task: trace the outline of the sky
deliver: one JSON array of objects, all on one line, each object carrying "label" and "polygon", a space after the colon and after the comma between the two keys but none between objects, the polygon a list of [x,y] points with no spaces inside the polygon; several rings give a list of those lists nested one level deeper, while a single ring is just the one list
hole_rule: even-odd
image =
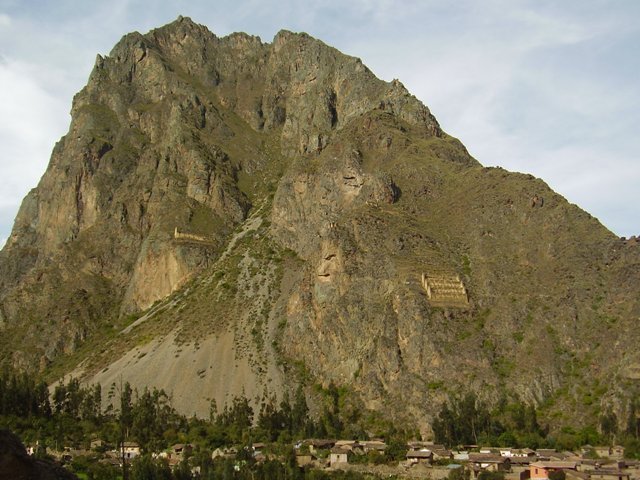
[{"label": "sky", "polygon": [[172,1],[104,0],[0,0],[0,246],[8,237],[21,200],[45,172],[54,143],[69,130],[71,99],[86,83],[98,53],[106,55],[124,34],[136,30],[143,33],[174,20],[180,15],[188,16],[221,37],[238,30],[259,36],[268,43],[279,30],[304,31],[347,54],[359,57],[379,77],[388,81],[397,78],[432,111],[445,131],[461,140],[473,156],[485,166],[497,166],[538,176],[564,197],[592,214],[619,236],[640,235],[640,1],[632,0],[351,0],[294,1],[290,0],[178,0]]}]

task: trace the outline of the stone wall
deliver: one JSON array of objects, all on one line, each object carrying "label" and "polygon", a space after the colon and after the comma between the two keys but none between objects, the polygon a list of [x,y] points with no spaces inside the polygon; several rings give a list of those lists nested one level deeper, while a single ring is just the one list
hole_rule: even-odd
[{"label": "stone wall", "polygon": [[189,233],[180,232],[176,226],[174,233],[174,239],[178,240],[191,241],[205,243],[212,243],[212,240],[206,236]]},{"label": "stone wall", "polygon": [[469,306],[467,291],[464,285],[457,274],[443,272],[438,273],[422,273],[421,283],[427,294],[428,299],[433,306],[465,308]]}]

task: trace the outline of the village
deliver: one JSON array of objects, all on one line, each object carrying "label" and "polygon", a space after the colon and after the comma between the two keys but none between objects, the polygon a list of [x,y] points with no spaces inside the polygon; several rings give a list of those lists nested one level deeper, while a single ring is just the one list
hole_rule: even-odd
[{"label": "village", "polygon": [[625,429],[621,429],[611,411],[599,418],[599,426],[587,425],[581,428],[540,426],[535,407],[515,399],[499,401],[496,407],[489,407],[470,393],[449,399],[434,420],[432,436],[426,438],[414,428],[394,424],[390,419],[363,409],[347,390],[332,383],[325,389],[315,389],[323,409],[312,417],[302,386],[279,402],[274,398],[263,399],[257,414],[246,397],[236,397],[220,410],[211,402],[209,418],[187,417],[175,411],[163,391],[145,389],[139,392],[124,384],[119,398],[111,399],[117,408],[101,409],[101,391],[99,385],[81,386],[76,378],[57,386],[50,405],[46,385],[25,374],[0,374],[5,395],[0,398],[0,423],[14,431],[19,450],[34,461],[54,462],[83,480],[136,480],[144,478],[264,480],[274,478],[289,480],[358,480],[378,478],[421,478],[457,480],[567,480],[640,480],[639,440],[640,416],[631,415]]},{"label": "village", "polygon": [[[296,465],[304,470],[322,470],[327,472],[348,471],[382,477],[476,480],[635,480],[640,478],[640,461],[625,458],[623,446],[584,446],[577,452],[545,449],[486,447],[468,445],[451,450],[442,445],[416,441],[407,442],[399,460],[390,460],[389,447],[382,439],[361,441],[354,440],[307,439],[292,444]],[[82,457],[95,459],[99,462],[118,470],[131,465],[144,455],[141,446],[134,442],[126,442],[113,449],[98,438],[91,442],[90,450],[65,448],[61,451],[50,450],[46,453],[62,464],[70,464]],[[231,461],[237,471],[249,462],[259,465],[267,461],[286,461],[281,445],[258,442],[248,446],[218,447],[209,455],[212,461]],[[199,478],[200,468],[188,460],[196,454],[197,446],[181,443],[150,455],[157,462],[165,462],[172,470],[181,465],[188,465],[193,478]],[[38,450],[38,445],[27,447],[27,452],[34,456]]]}]

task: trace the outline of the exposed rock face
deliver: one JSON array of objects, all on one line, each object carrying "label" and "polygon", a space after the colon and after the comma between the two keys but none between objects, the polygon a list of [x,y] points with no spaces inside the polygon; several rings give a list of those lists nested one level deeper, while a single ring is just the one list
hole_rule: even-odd
[{"label": "exposed rock face", "polygon": [[7,430],[0,430],[0,478],[16,480],[77,480],[77,476],[50,461],[34,459],[28,455],[24,446],[16,435]]},{"label": "exposed rock face", "polygon": [[[76,373],[108,385],[119,374],[140,386],[147,384],[174,390],[182,411],[206,413],[209,398],[222,402],[243,390],[253,397],[280,391],[300,378],[349,384],[370,407],[417,419],[424,427],[445,397],[463,385],[489,398],[497,391],[510,391],[537,403],[559,391],[568,403],[581,398],[598,383],[599,397],[578,409],[586,414],[602,402],[624,413],[626,397],[637,389],[639,296],[640,252],[635,243],[621,241],[589,215],[564,200],[536,178],[480,166],[458,141],[445,134],[429,111],[397,81],[383,83],[360,62],[304,34],[281,31],[270,45],[243,33],[220,38],[184,17],[147,35],[127,34],[107,57],[98,57],[87,86],[74,98],[70,131],[55,147],[46,174],[23,203],[12,234],[0,256],[0,327],[7,331],[0,345],[4,358],[23,368],[44,367],[69,353],[80,365]],[[470,300],[462,309],[432,306],[420,282],[423,274],[460,279]],[[152,368],[170,364],[183,366],[166,377]],[[182,394],[198,388],[199,397]]]}]

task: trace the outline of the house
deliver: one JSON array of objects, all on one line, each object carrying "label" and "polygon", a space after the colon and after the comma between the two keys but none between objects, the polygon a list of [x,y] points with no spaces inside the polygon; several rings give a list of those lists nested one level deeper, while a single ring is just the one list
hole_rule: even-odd
[{"label": "house", "polygon": [[533,450],[529,448],[523,448],[516,451],[515,457],[527,457],[532,458],[536,457],[536,452]]},{"label": "house", "polygon": [[624,460],[618,460],[613,462],[605,463],[599,463],[597,464],[595,469],[610,470],[620,470],[628,468],[628,463]]},{"label": "house", "polygon": [[449,460],[453,459],[453,452],[447,449],[438,450],[432,449],[432,451],[434,455],[433,457],[434,461],[443,460]]},{"label": "house", "polygon": [[337,446],[331,449],[330,458],[330,467],[333,467],[348,463],[348,454],[351,452],[348,449]]},{"label": "house", "polygon": [[[501,448],[499,449],[499,453],[502,457],[511,458],[513,455],[514,457],[514,449],[512,448]],[[483,453],[482,450],[481,453]],[[486,452],[489,453],[491,452]]]},{"label": "house", "polygon": [[594,446],[596,447],[592,447],[592,449],[598,457],[603,458],[609,458],[612,452],[611,453],[611,448],[608,446]]},{"label": "house", "polygon": [[372,440],[370,441],[359,441],[358,443],[362,448],[365,454],[371,451],[376,451],[383,454],[387,447],[386,442],[379,440]]},{"label": "house", "polygon": [[611,448],[610,458],[617,459],[624,459],[625,449],[624,447],[619,445],[616,445]]},{"label": "house", "polygon": [[510,469],[510,459],[496,454],[471,453],[473,454],[469,454],[469,463],[473,470],[476,474],[480,471],[484,470],[489,471],[508,472]]},{"label": "house", "polygon": [[542,460],[559,461],[563,461],[571,457],[576,457],[572,452],[559,452],[554,449],[538,449],[536,452],[537,457]]},{"label": "house", "polygon": [[565,470],[564,473],[565,471],[566,480],[590,480],[590,476],[589,473],[581,471],[573,470]]},{"label": "house", "polygon": [[637,460],[625,459],[619,462],[626,471],[630,471],[632,470],[636,471],[634,476],[636,479],[640,479],[640,461]]},{"label": "house", "polygon": [[191,444],[174,444],[168,452],[163,452],[158,455],[159,458],[163,458],[167,459],[169,466],[174,467],[183,461],[192,453],[193,447]]},{"label": "house", "polygon": [[423,446],[433,451],[442,450],[447,450],[445,446],[440,444],[434,444],[428,443]]},{"label": "house", "polygon": [[530,464],[530,476],[531,480],[548,480],[549,476],[549,473],[561,470],[570,470],[577,471],[577,463],[572,461],[539,461]]},{"label": "house", "polygon": [[453,458],[453,453],[449,450],[443,445],[430,443],[431,442],[421,442],[413,441],[407,443],[409,450],[416,451],[424,449],[430,450],[433,454],[433,461],[444,460],[449,460]]},{"label": "house", "polygon": [[300,467],[304,467],[308,465],[311,465],[316,459],[316,458],[313,454],[309,453],[300,453],[296,454],[296,462],[299,468]]},{"label": "house", "polygon": [[100,449],[105,446],[104,440],[95,438],[96,439],[92,439],[90,443],[90,448],[91,450],[95,450]]},{"label": "house", "polygon": [[579,463],[581,472],[582,471],[590,471],[595,469],[599,467],[601,460],[589,459],[580,459]]},{"label": "house", "polygon": [[319,449],[320,450],[328,450],[334,447],[336,443],[336,440],[320,439],[308,439],[303,442],[304,445],[308,445],[309,451],[313,454],[317,453]]},{"label": "house", "polygon": [[235,459],[237,454],[237,449],[233,448],[234,447],[228,448],[223,448],[219,447],[212,452],[211,457],[213,461],[217,458],[230,459]]},{"label": "house", "polygon": [[500,451],[500,449],[492,447],[482,447],[479,449],[479,453],[485,455],[492,454],[496,453]]},{"label": "house", "polygon": [[411,465],[418,464],[427,464],[431,465],[433,462],[433,452],[425,448],[418,450],[411,450],[407,452],[406,457],[407,462]]},{"label": "house", "polygon": [[429,450],[433,455],[432,461],[443,460],[449,460],[453,459],[453,452],[449,450],[443,445],[439,445],[429,442],[418,442],[415,441],[411,442],[407,442],[407,447],[410,452],[416,452],[422,450]]},{"label": "house", "polygon": [[590,472],[590,480],[630,480],[630,474],[619,469],[597,469]]},{"label": "house", "polygon": [[457,461],[468,461],[469,459],[469,455],[470,455],[468,451],[459,451],[457,452],[453,452],[453,459]]},{"label": "house", "polygon": [[358,442],[354,440],[337,440],[334,445],[335,447],[342,448],[346,448],[351,450]]},{"label": "house", "polygon": [[407,446],[409,450],[419,450],[424,447],[428,448],[426,442],[416,441],[407,441]]},{"label": "house", "polygon": [[512,457],[524,456],[520,448],[500,448],[499,450],[502,456],[502,452],[505,451],[506,454],[511,456]]},{"label": "house", "polygon": [[134,442],[124,442],[122,445],[121,453],[123,452],[125,459],[132,459],[140,455],[141,450],[138,444]]},{"label": "house", "polygon": [[365,454],[364,450],[363,445],[359,442],[355,440],[339,440],[335,442],[335,448],[340,448],[348,451],[355,454],[360,455]]},{"label": "house", "polygon": [[554,449],[540,449],[536,450],[536,455],[539,457],[544,458],[548,458],[552,455],[557,453],[558,452]]},{"label": "house", "polygon": [[535,463],[538,459],[535,457],[531,457],[515,456],[510,458],[510,465],[511,471],[515,473],[519,473],[525,471],[529,471],[531,463]]},{"label": "house", "polygon": [[499,450],[501,456],[510,458],[523,457],[535,457],[537,453],[533,450],[528,448],[519,449],[509,448],[500,448]]},{"label": "house", "polygon": [[423,448],[426,448],[432,451],[437,450],[443,450],[447,448],[443,445],[439,444],[433,444],[432,442],[414,441],[407,441],[407,447],[412,450],[419,450]]},{"label": "house", "polygon": [[190,455],[192,453],[193,447],[191,444],[176,444],[171,447],[173,456],[177,456],[182,457]]},{"label": "house", "polygon": [[433,454],[433,459],[434,461],[443,460],[449,460],[453,458],[453,455],[451,451],[445,448],[439,449],[437,449],[432,447],[430,448]]}]

